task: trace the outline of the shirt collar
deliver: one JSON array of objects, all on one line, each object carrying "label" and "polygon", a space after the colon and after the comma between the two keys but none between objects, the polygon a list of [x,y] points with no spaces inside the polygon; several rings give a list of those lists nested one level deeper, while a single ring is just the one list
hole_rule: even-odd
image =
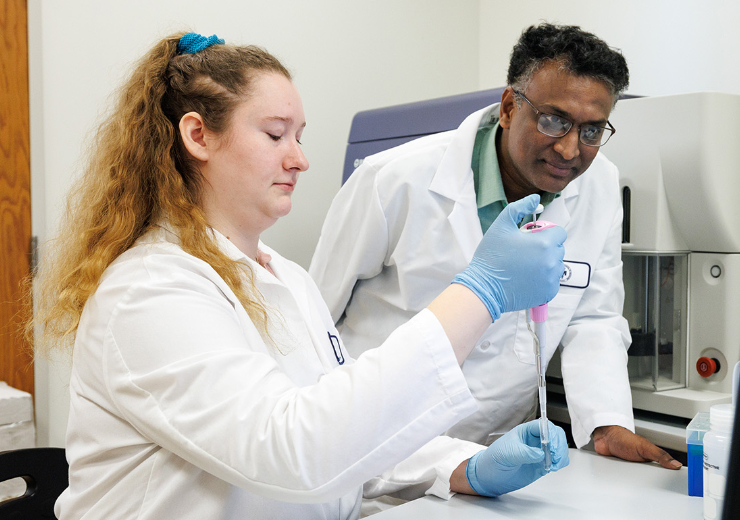
[{"label": "shirt collar", "polygon": [[[477,160],[478,164],[477,172],[475,172],[475,181],[477,208],[481,208],[499,201],[505,207],[508,203],[503,186],[496,147],[496,136],[501,131],[498,119],[494,124],[481,126],[476,137],[475,149],[478,154]],[[540,203],[546,206],[561,195],[561,192],[554,193],[544,192],[540,194]]]},{"label": "shirt collar", "polygon": [[493,125],[487,125],[480,128],[476,138],[476,148],[478,152],[478,166],[476,174],[476,189],[477,207],[480,208],[499,201],[506,205],[507,202],[502,182],[495,144],[495,137],[500,127],[498,121]]}]

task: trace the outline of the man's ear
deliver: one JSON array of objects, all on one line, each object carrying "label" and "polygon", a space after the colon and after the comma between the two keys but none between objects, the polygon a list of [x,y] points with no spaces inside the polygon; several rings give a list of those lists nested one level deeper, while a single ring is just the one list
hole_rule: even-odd
[{"label": "man's ear", "polygon": [[209,157],[209,151],[205,137],[205,127],[202,117],[196,112],[189,112],[182,116],[179,123],[179,130],[185,147],[192,156],[199,161],[206,162]]},{"label": "man's ear", "polygon": [[506,129],[510,128],[514,110],[517,108],[516,105],[515,95],[512,87],[508,86],[503,92],[500,107],[500,126]]}]

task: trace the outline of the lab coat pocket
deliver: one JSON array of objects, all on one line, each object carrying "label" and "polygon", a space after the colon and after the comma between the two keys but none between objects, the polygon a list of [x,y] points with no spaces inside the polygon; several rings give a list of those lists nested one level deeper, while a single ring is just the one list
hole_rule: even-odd
[{"label": "lab coat pocket", "polygon": [[[560,292],[548,305],[548,317],[546,325],[546,335],[545,344],[541,346],[541,352],[547,363],[554,353],[570,321],[581,298],[583,290],[565,290],[561,288]],[[527,326],[526,311],[518,311],[514,351],[520,363],[535,365],[534,339],[533,334]]]}]

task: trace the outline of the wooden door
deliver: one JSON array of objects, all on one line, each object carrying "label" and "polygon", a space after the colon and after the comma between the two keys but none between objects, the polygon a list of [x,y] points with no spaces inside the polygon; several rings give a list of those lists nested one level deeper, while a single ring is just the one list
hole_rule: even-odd
[{"label": "wooden door", "polygon": [[17,330],[18,325],[16,317],[21,310],[21,282],[30,272],[31,215],[30,194],[30,134],[29,113],[27,0],[0,0],[0,349],[0,379],[12,386],[33,394],[34,378],[32,359],[25,349],[25,345]]}]

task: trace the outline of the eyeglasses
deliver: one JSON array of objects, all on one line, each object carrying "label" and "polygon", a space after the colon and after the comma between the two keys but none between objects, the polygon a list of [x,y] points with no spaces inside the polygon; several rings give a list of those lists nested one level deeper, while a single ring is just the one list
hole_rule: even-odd
[{"label": "eyeglasses", "polygon": [[[525,100],[529,105],[538,115],[537,130],[546,135],[553,137],[563,137],[573,128],[574,124],[569,120],[559,116],[542,112],[533,105],[521,91],[513,90],[514,94]],[[595,125],[587,124],[578,125],[579,139],[581,143],[587,146],[598,147],[602,146],[607,143],[610,138],[617,130],[607,121],[608,128]]]}]

